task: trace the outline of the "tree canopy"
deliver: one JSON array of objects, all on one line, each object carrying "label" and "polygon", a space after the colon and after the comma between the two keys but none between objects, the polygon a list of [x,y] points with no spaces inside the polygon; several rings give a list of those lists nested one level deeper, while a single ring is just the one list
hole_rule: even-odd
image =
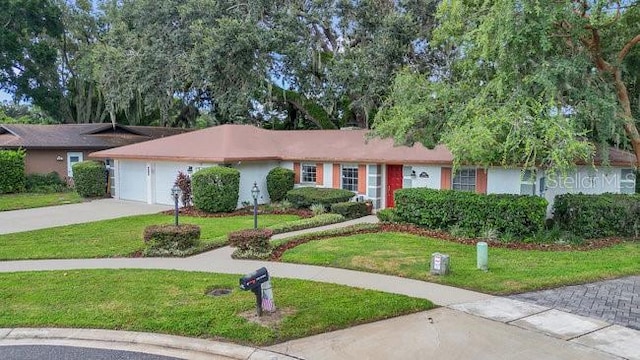
[{"label": "tree canopy", "polygon": [[437,48],[446,59],[446,66],[426,72],[408,69],[398,73],[392,91],[375,120],[374,135],[392,137],[399,143],[421,142],[430,146],[442,141],[453,152],[456,164],[509,165],[540,166],[558,169],[570,167],[579,159],[591,160],[598,146],[605,153],[610,145],[632,149],[640,161],[640,139],[636,125],[639,113],[640,35],[640,8],[636,1],[577,1],[496,0],[491,2],[476,0],[451,0],[440,3],[436,16],[438,23],[430,46]]}]

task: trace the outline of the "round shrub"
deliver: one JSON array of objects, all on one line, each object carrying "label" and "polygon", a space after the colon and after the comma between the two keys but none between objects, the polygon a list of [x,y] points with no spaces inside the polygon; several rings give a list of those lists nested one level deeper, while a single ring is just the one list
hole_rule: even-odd
[{"label": "round shrub", "polygon": [[25,150],[0,150],[0,169],[2,169],[2,176],[0,176],[0,194],[20,192],[24,191],[25,187],[25,167],[24,162],[25,154]]},{"label": "round shrub", "polygon": [[200,238],[201,230],[198,225],[188,224],[176,225],[151,225],[146,227],[143,234],[143,238],[148,247],[144,252],[148,255],[180,255],[187,250],[197,246]]},{"label": "round shrub", "polygon": [[194,206],[198,209],[209,213],[228,212],[232,212],[237,208],[239,196],[240,172],[236,169],[219,166],[201,169],[192,175],[192,190]]},{"label": "round shrub", "polygon": [[269,229],[252,229],[250,230],[243,230],[231,232],[228,236],[229,245],[244,251],[250,250],[264,252],[270,250],[270,245],[269,241],[274,232]]},{"label": "round shrub", "polygon": [[76,190],[81,197],[100,197],[106,195],[107,181],[107,174],[106,169],[103,163],[94,161],[84,161],[72,165],[74,185]]},{"label": "round shrub", "polygon": [[284,168],[280,167],[276,167],[269,172],[266,178],[267,182],[267,190],[270,198],[272,202],[278,202],[284,199],[288,191],[294,189],[294,180],[295,176],[294,171]]}]

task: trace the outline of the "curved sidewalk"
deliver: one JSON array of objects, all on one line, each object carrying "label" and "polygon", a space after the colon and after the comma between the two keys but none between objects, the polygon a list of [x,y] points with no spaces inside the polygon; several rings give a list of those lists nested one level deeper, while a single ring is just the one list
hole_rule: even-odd
[{"label": "curved sidewalk", "polygon": [[[274,277],[294,278],[341,284],[428,299],[447,307],[278,344],[266,349],[258,349],[221,342],[151,334],[98,330],[64,329],[0,329],[0,346],[20,342],[39,343],[44,340],[55,343],[68,342],[77,346],[99,346],[102,338],[107,345],[141,348],[148,347],[149,351],[167,351],[188,359],[296,359],[302,357],[310,359],[351,359],[424,358],[424,354],[447,354],[446,359],[486,359],[505,358],[534,359],[640,359],[640,332],[618,327],[531,304],[437,284],[378,274],[315,266],[230,259],[232,249],[226,247],[187,258],[137,258],[12,261],[0,262],[0,272],[30,271],[37,270],[110,269],[138,268],[143,269],[165,269],[243,274],[265,266]],[[375,222],[375,217],[366,217],[352,222],[332,225],[323,228],[342,227],[354,222]],[[322,229],[316,228],[295,233],[318,231]]]}]

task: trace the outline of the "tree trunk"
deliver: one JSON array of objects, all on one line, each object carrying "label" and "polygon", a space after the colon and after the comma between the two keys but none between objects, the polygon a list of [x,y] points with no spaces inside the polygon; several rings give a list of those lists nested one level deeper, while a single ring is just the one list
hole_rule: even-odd
[{"label": "tree trunk", "polygon": [[629,138],[636,158],[636,166],[640,167],[640,134],[636,125],[632,114],[630,101],[627,88],[622,79],[621,69],[617,68],[615,69],[614,74],[617,96],[620,103],[623,109],[624,125],[625,132]]}]

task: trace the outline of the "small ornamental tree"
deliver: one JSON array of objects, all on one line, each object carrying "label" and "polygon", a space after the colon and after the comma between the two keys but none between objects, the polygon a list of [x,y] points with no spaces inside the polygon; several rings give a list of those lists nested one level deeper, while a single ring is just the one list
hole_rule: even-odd
[{"label": "small ornamental tree", "polygon": [[103,163],[95,161],[84,161],[76,163],[72,166],[74,183],[75,188],[79,195],[83,197],[100,197],[106,195],[107,181],[107,174],[105,166]]},{"label": "small ornamental tree", "polygon": [[186,174],[181,171],[179,171],[176,179],[174,184],[180,188],[181,192],[181,202],[183,207],[187,207],[191,206],[192,196],[192,189],[191,178]]},{"label": "small ornamental tree", "polygon": [[202,169],[194,174],[193,173],[192,180],[193,201],[195,207],[203,211],[212,213],[223,212],[230,212],[236,209],[238,204],[239,194],[240,172],[236,169],[219,166]]},{"label": "small ornamental tree", "polygon": [[269,172],[266,178],[267,182],[267,190],[270,198],[272,202],[278,202],[282,201],[285,197],[288,191],[294,189],[294,182],[295,174],[292,170],[280,167],[276,167]]},{"label": "small ornamental tree", "polygon": [[0,194],[5,193],[12,193],[24,191],[25,187],[25,167],[24,162],[25,154],[25,150],[0,150],[0,169],[2,169],[2,176],[0,176]]}]

